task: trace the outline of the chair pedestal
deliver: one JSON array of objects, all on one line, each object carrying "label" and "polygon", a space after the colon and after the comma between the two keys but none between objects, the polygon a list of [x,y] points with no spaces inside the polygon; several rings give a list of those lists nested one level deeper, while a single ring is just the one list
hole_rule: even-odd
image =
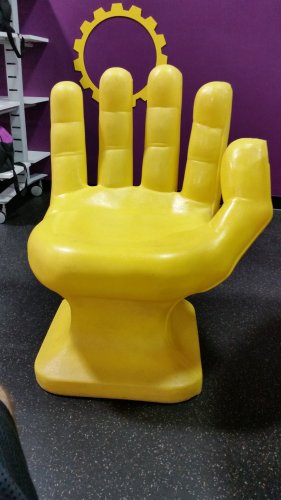
[{"label": "chair pedestal", "polygon": [[96,299],[74,298],[62,302],[53,321],[36,359],[35,370],[37,381],[42,388],[50,392],[63,395],[138,400],[168,403],[184,401],[200,393],[202,385],[202,374],[198,336],[194,307],[185,300],[176,303]]}]

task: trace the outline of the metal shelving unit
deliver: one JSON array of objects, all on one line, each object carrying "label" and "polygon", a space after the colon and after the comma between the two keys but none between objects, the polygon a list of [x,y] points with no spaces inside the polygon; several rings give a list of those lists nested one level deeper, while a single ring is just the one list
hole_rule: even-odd
[{"label": "metal shelving unit", "polygon": [[[32,185],[31,190],[34,196],[39,196],[42,192],[42,180],[47,174],[30,174],[30,167],[34,164],[49,156],[50,152],[40,151],[30,151],[28,147],[25,111],[27,107],[38,105],[48,101],[48,97],[36,97],[24,96],[23,86],[22,65],[22,60],[18,58],[11,48],[6,32],[0,32],[0,43],[4,45],[5,65],[7,85],[7,96],[0,97],[0,114],[8,113],[10,117],[10,127],[14,142],[15,162],[24,162],[27,169],[27,181],[22,177],[26,177],[23,167],[16,167],[16,172],[18,176],[19,180],[20,189],[24,189],[28,185]],[[6,221],[6,204],[17,194],[14,187],[10,186],[0,192],[0,224]],[[16,45],[20,49],[19,23],[17,0],[11,0],[12,12],[12,24],[15,30],[14,36]],[[35,44],[42,43],[48,43],[48,38],[28,34],[23,36],[27,47],[31,47]],[[0,174],[0,189],[1,187],[1,181],[9,179],[13,177],[13,173],[9,172],[4,174]]]}]

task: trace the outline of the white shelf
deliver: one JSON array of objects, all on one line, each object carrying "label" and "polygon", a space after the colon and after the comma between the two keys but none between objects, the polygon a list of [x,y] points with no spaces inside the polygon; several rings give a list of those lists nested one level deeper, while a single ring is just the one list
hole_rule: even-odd
[{"label": "white shelf", "polygon": [[[0,31],[0,42],[4,47],[5,67],[7,88],[7,92],[8,96],[0,97],[0,114],[9,113],[10,125],[16,145],[15,150],[15,161],[24,161],[26,166],[26,170],[21,166],[15,166],[15,170],[18,180],[20,190],[23,190],[25,186],[33,184],[31,191],[34,196],[39,196],[42,192],[41,180],[47,175],[38,173],[31,175],[30,170],[34,164],[50,156],[50,153],[46,151],[29,151],[28,148],[26,128],[26,112],[25,108],[50,101],[48,97],[38,97],[24,96],[23,87],[22,63],[25,58],[22,59],[17,57],[9,42],[9,38],[6,32]],[[25,46],[30,47],[38,43],[45,44],[49,42],[48,38],[40,36],[28,34],[20,34],[20,28],[18,14],[18,0],[10,0],[12,10],[11,23],[15,31],[12,35],[19,50],[21,38],[24,38]],[[6,219],[6,204],[17,195],[13,179],[13,170],[0,175],[0,186],[3,185],[4,190],[0,192],[0,220],[0,224],[4,223]],[[5,188],[6,183],[1,182],[5,180],[9,180],[10,185]]]},{"label": "white shelf", "polygon": [[[10,100],[9,97],[4,97],[0,96],[0,114],[4,114],[13,111],[18,107],[19,107],[20,103],[19,101]],[[27,96],[29,97],[24,97],[24,103],[25,107],[29,107],[34,106],[41,103],[48,102],[50,98],[46,97],[31,97]]]},{"label": "white shelf", "polygon": [[[13,171],[11,170],[12,171],[8,171],[4,173],[1,173],[0,175],[0,180],[10,179],[13,178]],[[24,171],[24,167],[23,166],[19,166],[15,165],[15,171],[17,175]],[[26,165],[28,165],[27,163]]]},{"label": "white shelf", "polygon": [[[7,204],[11,199],[15,197],[17,193],[16,192],[15,188],[11,185],[1,192],[0,193],[0,204]],[[21,192],[25,187],[25,183],[19,183],[19,188]]]},{"label": "white shelf", "polygon": [[[22,36],[27,44],[27,45],[35,43],[48,43],[49,41],[49,39],[47,38],[34,35],[27,34],[23,34],[20,36]],[[5,32],[0,31],[0,43],[5,43],[3,42],[7,41],[8,37],[7,33]],[[19,35],[15,33],[12,34],[13,38],[17,38]]]},{"label": "white shelf", "polygon": [[0,114],[2,114],[10,112],[14,110],[20,105],[19,101],[15,101],[11,100],[7,97],[0,97]]},{"label": "white shelf", "polygon": [[[2,43],[6,41],[7,41],[8,37],[7,33],[5,32],[0,31],[0,43]],[[15,38],[18,36],[14,33],[12,34],[13,38]]]},{"label": "white shelf", "polygon": [[32,184],[37,182],[42,179],[48,177],[48,176],[49,175],[40,173],[36,173],[31,175],[28,183],[28,186]]},{"label": "white shelf", "polygon": [[48,43],[49,41],[49,39],[44,37],[34,35],[26,34],[22,34],[22,36],[26,42],[37,43]]},{"label": "white shelf", "polygon": [[[0,193],[0,204],[5,205],[12,199],[17,195],[15,188],[11,185],[1,192]],[[37,182],[46,177],[47,177],[47,174],[34,174],[32,175],[31,175],[29,180],[27,186],[29,186]],[[25,182],[23,183],[19,183],[19,188],[21,192],[26,186]]]},{"label": "white shelf", "polygon": [[47,97],[24,97],[24,105],[27,107],[33,106],[41,103],[48,102],[49,100],[49,98]]},{"label": "white shelf", "polygon": [[28,151],[28,159],[31,164],[36,163],[50,156],[50,152],[34,151]]}]

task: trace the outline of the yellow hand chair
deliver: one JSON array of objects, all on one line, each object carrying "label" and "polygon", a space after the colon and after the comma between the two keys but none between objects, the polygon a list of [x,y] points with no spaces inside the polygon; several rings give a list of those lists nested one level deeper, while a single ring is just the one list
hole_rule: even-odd
[{"label": "yellow hand chair", "polygon": [[[44,285],[64,297],[35,361],[36,378],[41,387],[55,394],[139,400],[168,403],[180,402],[200,393],[202,385],[202,373],[195,313],[193,307],[184,297],[211,289],[227,278],[244,252],[269,222],[272,216],[269,166],[266,142],[258,139],[240,139],[227,146],[232,102],[232,87],[223,81],[205,84],[196,95],[185,177],[181,191],[177,193],[177,184],[182,94],[182,75],[174,66],[165,65],[154,67],[148,78],[145,141],[141,186],[133,186],[132,121],[132,78],[126,70],[112,67],[102,75],[100,87],[98,185],[87,186],[87,175],[82,90],[73,82],[61,82],[53,88],[51,96],[51,123],[52,189],[50,206],[43,220],[31,233],[28,246],[29,260],[33,272]],[[222,191],[223,203],[219,209]]]}]

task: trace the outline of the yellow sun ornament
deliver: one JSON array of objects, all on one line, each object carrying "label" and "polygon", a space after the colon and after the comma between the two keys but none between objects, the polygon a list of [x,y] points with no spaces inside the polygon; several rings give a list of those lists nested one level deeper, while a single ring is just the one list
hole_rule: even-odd
[{"label": "yellow sun ornament", "polygon": [[[137,22],[143,26],[152,38],[155,47],[156,55],[156,59],[155,66],[167,63],[167,55],[162,53],[162,48],[167,44],[163,34],[157,34],[155,30],[157,23],[153,17],[143,18],[139,7],[133,6],[128,10],[124,10],[122,3],[114,3],[109,11],[104,11],[103,7],[93,11],[93,21],[84,21],[80,28],[82,35],[81,39],[76,39],[74,45],[74,50],[78,53],[78,57],[74,62],[74,67],[76,71],[80,71],[82,75],[80,82],[81,86],[85,89],[89,88],[93,91],[92,98],[99,102],[99,89],[90,78],[87,72],[85,65],[84,56],[85,46],[88,39],[93,30],[101,23],[106,20],[116,17],[123,17],[131,19]],[[133,95],[133,104],[135,107],[136,100],[140,98],[146,101],[146,86]]]}]

